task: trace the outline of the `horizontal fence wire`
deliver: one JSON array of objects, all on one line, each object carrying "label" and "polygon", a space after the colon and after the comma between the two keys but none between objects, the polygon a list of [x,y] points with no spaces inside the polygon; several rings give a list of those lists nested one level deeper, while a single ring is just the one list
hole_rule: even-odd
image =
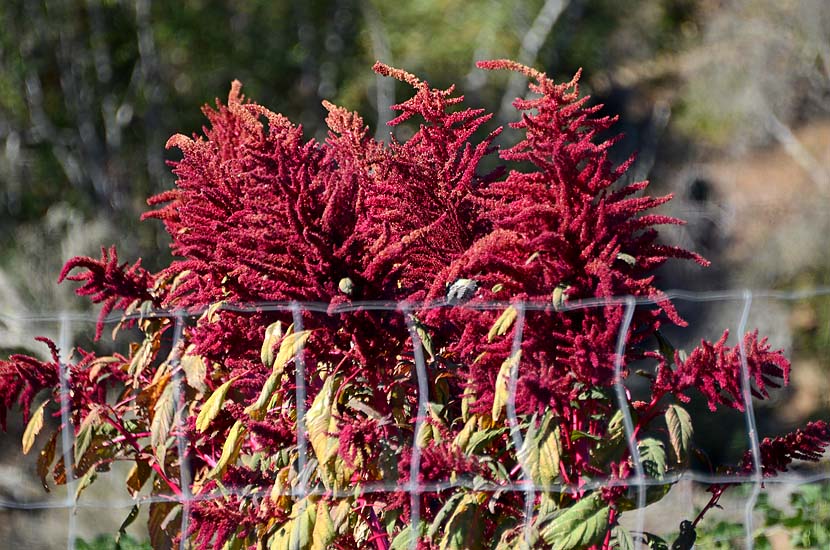
[{"label": "horizontal fence wire", "polygon": [[[753,456],[753,472],[743,475],[724,475],[685,470],[668,473],[660,479],[650,478],[645,474],[637,442],[622,373],[622,364],[634,312],[638,306],[658,304],[673,300],[693,302],[734,302],[739,310],[738,335],[746,332],[753,300],[763,299],[791,301],[830,295],[830,286],[804,290],[746,290],[699,292],[674,290],[652,297],[619,296],[567,301],[554,307],[551,301],[476,301],[460,304],[444,300],[429,302],[362,301],[333,305],[316,302],[266,302],[245,304],[223,303],[217,310],[241,313],[285,312],[291,314],[296,332],[303,331],[303,312],[333,315],[370,311],[390,312],[402,315],[411,340],[418,394],[409,482],[404,484],[380,482],[359,483],[359,491],[364,494],[397,492],[410,494],[412,532],[419,533],[421,494],[462,488],[493,492],[519,492],[524,494],[525,540],[530,543],[529,528],[537,492],[562,493],[624,486],[636,492],[635,532],[643,532],[647,488],[688,481],[703,484],[746,484],[752,488],[745,505],[743,517],[746,534],[746,549],[754,548],[754,510],[762,485],[784,485],[794,487],[830,480],[830,471],[789,471],[764,480],[761,469],[759,433],[751,393],[751,383],[743,339],[739,338],[742,392],[746,406],[744,412],[748,444]],[[521,479],[514,483],[496,484],[461,477],[445,482],[424,482],[419,479],[421,460],[418,438],[429,412],[429,379],[422,343],[413,313],[439,308],[463,308],[481,311],[515,308],[517,312],[513,336],[511,358],[521,350],[526,311],[557,313],[612,305],[624,306],[624,314],[617,338],[613,390],[623,416],[624,432],[635,476],[625,479],[591,479],[576,485],[564,483],[545,485],[535,483],[528,464],[520,457]],[[74,430],[62,429],[61,445],[66,474],[66,495],[64,499],[21,502],[0,499],[0,509],[21,510],[69,509],[67,548],[74,550],[77,531],[76,509],[125,508],[140,504],[170,502],[182,504],[181,533],[188,533],[191,504],[196,502],[234,497],[255,500],[276,496],[286,496],[305,501],[308,496],[350,497],[355,494],[353,488],[334,490],[309,486],[307,477],[306,378],[307,372],[301,344],[295,363],[297,444],[299,453],[298,484],[289,490],[277,491],[271,487],[230,488],[193,494],[188,468],[180,468],[181,495],[144,495],[133,498],[76,500],[74,486]],[[73,328],[77,323],[100,321],[96,313],[63,311],[33,314],[0,313],[0,320],[7,325],[44,322],[57,323],[59,348],[63,354],[60,363],[60,392],[64,403],[70,403],[71,385],[68,353],[73,347]],[[106,324],[138,319],[167,318],[175,320],[172,351],[168,360],[174,367],[184,346],[184,328],[188,320],[198,318],[209,307],[171,310],[156,309],[136,312],[127,315],[111,314],[102,320]],[[509,434],[515,449],[522,449],[523,441],[515,403],[520,361],[515,360],[511,366],[506,407]],[[177,374],[173,380],[177,453],[183,458],[188,445],[182,419],[186,407],[180,370],[174,369]],[[64,406],[60,412],[63,426],[71,426],[70,409]],[[180,550],[187,550],[187,537],[182,537]],[[417,538],[413,536],[410,548],[415,549]]]}]

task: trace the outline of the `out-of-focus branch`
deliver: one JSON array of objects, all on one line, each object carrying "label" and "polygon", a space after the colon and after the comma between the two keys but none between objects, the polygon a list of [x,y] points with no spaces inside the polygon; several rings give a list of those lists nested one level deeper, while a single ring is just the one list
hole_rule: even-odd
[{"label": "out-of-focus branch", "polygon": [[781,144],[784,149],[793,159],[808,175],[821,193],[830,193],[830,175],[825,169],[800,142],[789,127],[780,120],[772,111],[768,110],[766,125],[767,131]]},{"label": "out-of-focus branch", "polygon": [[[570,0],[546,0],[533,22],[530,28],[523,38],[517,58],[517,62],[530,66],[534,65],[537,59],[539,51],[546,41],[554,25],[568,4]],[[519,94],[523,87],[524,77],[517,73],[512,73],[508,85],[502,98],[498,116],[499,120],[505,120],[510,111],[513,99]]]},{"label": "out-of-focus branch", "polygon": [[154,39],[151,18],[151,0],[135,0],[135,10],[136,32],[139,56],[140,80],[140,89],[146,100],[147,104],[143,119],[147,139],[145,146],[148,173],[156,183],[163,181],[166,175],[166,171],[163,156],[163,142],[164,138],[161,134],[159,124],[159,113],[163,97],[163,91],[159,81],[160,65]]},{"label": "out-of-focus branch", "polygon": [[[378,60],[390,65],[393,64],[392,56],[386,31],[379,14],[370,0],[362,0],[361,9],[369,31],[374,57]],[[384,77],[378,74],[375,79],[376,87],[376,97],[377,119],[375,139],[379,141],[388,141],[389,135],[387,124],[392,118],[391,107],[395,102],[394,79]]]}]

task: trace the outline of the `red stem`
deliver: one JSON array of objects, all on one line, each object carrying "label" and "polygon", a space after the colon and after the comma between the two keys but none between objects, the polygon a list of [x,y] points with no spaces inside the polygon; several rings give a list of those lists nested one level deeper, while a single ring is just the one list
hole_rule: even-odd
[{"label": "red stem", "polygon": [[724,485],[718,485],[713,491],[712,496],[707,504],[700,512],[691,525],[695,528],[699,522],[700,522],[707,511],[716,506],[720,497],[726,489],[728,487]]},{"label": "red stem", "polygon": [[608,522],[608,529],[606,532],[602,547],[602,550],[606,550],[610,549],[610,541],[613,527],[616,520],[616,516],[617,512],[615,508],[612,507],[610,511]]},{"label": "red stem", "polygon": [[[102,418],[116,429],[135,450],[140,455],[146,455],[141,447],[133,435],[125,430],[116,422],[106,415],[102,415]],[[167,477],[156,460],[148,461],[150,466],[156,473],[169,487],[174,494],[178,497],[183,497],[183,494],[180,488],[171,480]]]}]

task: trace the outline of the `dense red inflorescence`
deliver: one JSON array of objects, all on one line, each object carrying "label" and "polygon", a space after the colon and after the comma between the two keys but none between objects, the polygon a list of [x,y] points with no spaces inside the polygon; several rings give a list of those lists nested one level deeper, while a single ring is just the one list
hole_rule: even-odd
[{"label": "dense red inflorescence", "polygon": [[[272,456],[297,445],[295,360],[272,388],[284,407],[249,413],[273,371],[262,359],[285,342],[288,327],[310,331],[301,359],[316,375],[306,379],[307,409],[328,390],[340,407],[322,436],[335,438],[345,482],[409,482],[418,391],[408,322],[428,338],[430,394],[449,396],[424,425],[429,435],[420,449],[420,484],[468,477],[497,484],[500,473],[460,447],[464,422],[443,425],[439,418],[476,416],[504,429],[486,445],[506,447],[511,440],[498,402],[503,365],[517,352],[516,414],[524,418],[553,414],[562,424],[561,481],[577,484],[600,475],[623,478],[633,473],[624,458],[604,465],[591,462],[599,440],[608,435],[615,361],[621,361],[624,377],[632,360],[650,359],[658,364],[651,386],[651,403],[633,403],[643,425],[664,410],[663,397],[688,401],[692,389],[702,394],[713,411],[720,405],[744,410],[742,370],[744,360],[756,398],[789,379],[789,362],[755,333],[745,335],[742,347],[704,341],[685,358],[649,350],[662,324],[686,325],[656,282],[654,270],[672,257],[709,265],[698,254],[659,243],[655,226],[683,222],[651,212],[672,198],[642,196],[648,182],[621,183],[634,158],[615,166],[608,153],[620,137],[612,134],[614,120],[578,93],[579,74],[565,85],[511,61],[480,62],[480,68],[517,70],[530,78],[533,97],[513,102],[523,116],[511,126],[524,136],[515,146],[500,151],[493,143],[502,129],[486,130],[492,115],[465,106],[453,89],[435,89],[411,74],[377,63],[375,71],[411,85],[415,95],[393,107],[399,114],[389,125],[418,124],[409,140],[374,141],[360,116],[326,102],[329,135],[321,142],[309,139],[289,120],[245,99],[235,81],[225,105],[203,109],[210,123],[202,136],[173,136],[167,144],[182,151],[182,159],[172,164],[177,187],[151,198],[145,218],[163,221],[177,259],[157,274],[119,261],[114,246],[99,259],[73,258],[59,277],[84,283],[76,292],[102,305],[97,338],[110,312],[148,307],[180,311],[209,311],[183,329],[186,347],[173,348],[167,366],[198,356],[202,370],[187,371],[192,397],[201,399],[227,382],[229,400],[205,429],[196,427],[200,408],[190,408],[181,428],[191,470],[214,469],[233,426],[242,426],[246,451]],[[132,348],[132,356],[101,362],[85,351],[71,369],[80,376],[95,367],[73,395],[73,411],[105,409],[107,387],[120,383],[141,391],[137,403],[158,398],[167,371],[149,369],[160,349],[146,344]],[[219,547],[236,534],[287,519],[287,510],[267,498],[261,507],[245,507],[235,498],[192,502],[190,529],[198,548]],[[52,363],[19,355],[0,362],[0,421],[14,403],[21,403],[26,417],[37,392],[58,386],[59,354],[52,344]],[[763,471],[782,471],[793,458],[815,459],[830,439],[825,424],[815,423],[794,435],[762,442]],[[239,464],[225,468],[199,490],[281,483],[278,472]],[[411,512],[407,493],[374,494],[404,522]],[[490,505],[501,515],[522,516],[522,494],[509,492]],[[423,492],[420,517],[433,521],[448,493]],[[257,307],[264,302],[311,302],[325,305],[324,310],[293,312]],[[643,297],[649,304],[636,307],[627,333],[620,335],[626,308],[612,297]],[[359,512],[374,532],[373,545],[387,548],[373,508],[364,502]],[[517,317],[494,337],[492,328],[511,302]],[[483,537],[496,537],[497,523],[489,516],[481,520]],[[261,350],[267,329],[279,322],[281,336]],[[394,306],[382,311],[358,307],[362,301],[382,301]],[[602,493],[609,502],[622,498],[623,490]],[[183,489],[156,467],[174,493]],[[599,299],[589,307],[567,307],[583,299]],[[398,463],[378,465],[390,451]],[[616,357],[621,335],[625,340],[623,357]],[[518,349],[513,341],[516,330],[522,331]],[[548,305],[523,310],[521,303]],[[156,406],[148,421],[165,412]],[[169,338],[169,323],[159,330]]]}]

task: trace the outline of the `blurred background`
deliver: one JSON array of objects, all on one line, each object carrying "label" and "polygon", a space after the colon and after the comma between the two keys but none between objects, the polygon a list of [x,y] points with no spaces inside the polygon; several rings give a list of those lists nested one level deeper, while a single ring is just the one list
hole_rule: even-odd
[{"label": "blurred background", "polygon": [[[496,111],[498,124],[516,119],[510,100],[524,93],[524,80],[475,69],[475,60],[508,57],[536,67],[563,81],[583,68],[582,90],[619,117],[624,139],[614,151],[620,161],[636,150],[639,156],[630,178],[652,180],[651,193],[675,193],[666,211],[689,221],[685,227],[665,229],[665,240],[703,253],[714,265],[706,271],[689,265],[670,266],[661,273],[663,289],[808,289],[830,284],[830,1],[817,0],[416,0],[404,3],[373,0],[199,0],[164,2],[148,0],[3,0],[0,13],[0,351],[42,352],[31,340],[37,334],[55,335],[57,324],[11,321],[46,312],[89,308],[87,302],[74,296],[71,285],[54,284],[64,260],[79,254],[98,255],[101,245],[117,244],[122,260],[141,258],[152,270],[169,263],[168,240],[159,222],[138,222],[148,196],[174,185],[163,144],[171,134],[199,132],[204,121],[199,106],[227,96],[231,80],[241,79],[247,96],[303,125],[308,137],[325,137],[323,98],[362,113],[380,139],[388,139],[389,106],[411,93],[403,87],[370,71],[375,59],[407,70],[438,86],[456,84],[470,105]],[[749,322],[789,352],[794,362],[794,389],[770,411],[769,431],[778,431],[829,411],[830,300],[819,296],[801,300],[755,300]],[[737,324],[740,302],[680,307],[697,330],[680,338],[682,344],[719,336],[718,329]],[[9,435],[0,446],[0,477],[7,481],[19,474],[17,438]],[[516,137],[507,132],[502,146]]]}]

